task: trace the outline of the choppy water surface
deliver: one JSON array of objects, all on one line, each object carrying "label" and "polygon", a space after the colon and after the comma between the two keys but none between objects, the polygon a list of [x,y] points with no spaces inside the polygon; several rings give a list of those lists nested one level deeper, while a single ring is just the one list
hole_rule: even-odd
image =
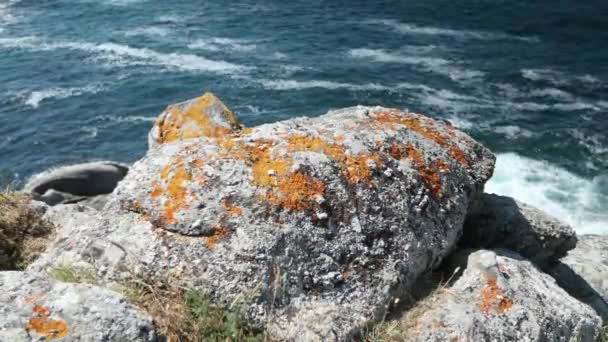
[{"label": "choppy water surface", "polygon": [[406,109],[449,120],[493,149],[498,155],[497,171],[487,190],[508,195],[541,207],[574,225],[579,232],[608,232],[608,2],[604,1],[449,1],[261,1],[61,0],[0,0],[0,173],[19,180],[51,166],[96,159],[109,159],[132,162],[146,151],[146,135],[153,119],[167,104],[191,98],[209,89],[219,95],[247,126],[303,115],[318,115],[330,109],[360,104],[378,104]]}]

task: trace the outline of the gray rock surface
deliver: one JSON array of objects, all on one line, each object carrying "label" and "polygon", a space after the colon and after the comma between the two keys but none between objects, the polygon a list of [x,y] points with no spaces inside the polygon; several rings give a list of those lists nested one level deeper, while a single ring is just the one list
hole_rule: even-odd
[{"label": "gray rock surface", "polygon": [[464,247],[483,248],[505,248],[516,252],[543,267],[554,264],[570,250],[574,248],[577,240],[575,232],[570,226],[531,206],[508,197],[484,193],[481,197],[475,210],[467,218],[461,243]]},{"label": "gray rock surface", "polygon": [[462,276],[451,286],[441,292],[431,309],[421,315],[414,330],[409,332],[409,339],[419,341],[586,341],[593,342],[598,336],[602,322],[600,318],[591,308],[572,297],[555,283],[554,279],[538,270],[532,263],[511,252],[481,250],[469,255],[468,264]]},{"label": "gray rock surface", "polygon": [[42,201],[50,205],[54,205],[62,203],[72,203],[84,200],[90,197],[111,193],[128,172],[128,167],[122,164],[113,162],[92,162],[87,163],[65,166],[47,171],[34,176],[28,181],[24,187],[24,191],[31,193],[36,200]]},{"label": "gray rock surface", "polygon": [[567,256],[563,258],[559,264],[552,269],[550,273],[555,277],[558,283],[572,295],[593,307],[602,317],[607,324],[608,322],[608,236],[590,235],[580,235],[576,248],[569,252]]},{"label": "gray rock surface", "polygon": [[65,283],[49,279],[46,274],[26,272],[8,272],[0,272],[0,341],[5,342],[38,341],[56,339],[63,341],[155,341],[156,337],[151,319],[127,303],[123,297],[115,292],[90,285]]},{"label": "gray rock surface", "polygon": [[101,212],[78,207],[49,209],[46,216],[63,227],[47,254],[31,266],[31,270],[42,270],[57,263],[72,263],[96,271],[101,277],[114,278],[133,272],[169,279],[175,285],[203,289],[223,303],[241,306],[251,324],[267,327],[273,338],[293,340],[347,340],[370,322],[382,317],[389,301],[406,293],[418,275],[438,265],[454,246],[460,235],[465,216],[493,171],[494,157],[487,149],[448,124],[411,113],[379,107],[354,107],[332,112],[317,118],[300,118],[244,130],[231,123],[217,123],[218,100],[208,94],[170,109],[170,121],[164,113],[151,132],[152,147],[144,158],[137,162],[111,196],[110,201]]}]

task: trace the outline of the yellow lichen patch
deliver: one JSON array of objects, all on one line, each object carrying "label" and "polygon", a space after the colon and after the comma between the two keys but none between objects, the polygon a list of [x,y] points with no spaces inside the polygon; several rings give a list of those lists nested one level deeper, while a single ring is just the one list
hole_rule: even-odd
[{"label": "yellow lichen patch", "polygon": [[153,198],[156,198],[162,195],[163,191],[159,184],[156,182],[152,182],[151,186],[152,188],[153,189],[149,192],[149,196]]},{"label": "yellow lichen patch", "polygon": [[252,183],[259,186],[276,186],[278,183],[278,179],[286,175],[291,164],[290,160],[283,158],[275,158],[271,156],[270,149],[271,145],[263,142],[258,142],[253,146],[247,148],[248,152],[248,158],[252,163],[251,167],[253,179],[252,178]]},{"label": "yellow lichen patch", "polygon": [[[239,128],[239,125],[233,113],[218,99],[210,93],[207,93],[202,96],[188,102],[168,107],[165,114],[158,119],[155,124],[158,128],[159,135],[157,139],[159,143],[166,143],[171,141],[195,138],[203,136],[214,138],[228,134]],[[222,120],[227,122],[230,128],[217,125],[213,121],[212,115],[221,116],[217,120]]]},{"label": "yellow lichen patch", "polygon": [[304,210],[313,206],[316,197],[322,195],[325,188],[325,185],[321,182],[317,181],[310,177],[305,175],[300,172],[296,172],[281,178],[278,184],[278,189],[275,189],[266,195],[266,200],[275,203],[288,210]]},{"label": "yellow lichen patch", "polygon": [[187,190],[183,183],[191,181],[191,176],[181,163],[174,168],[173,173],[168,181],[165,195],[168,197],[165,199],[163,217],[165,222],[170,223],[175,223],[174,215],[177,210],[187,208],[186,199]]},{"label": "yellow lichen patch", "polygon": [[375,155],[368,153],[361,153],[354,156],[347,157],[346,161],[341,164],[343,171],[344,169],[345,176],[348,182],[352,184],[356,183],[361,180],[365,182],[369,185],[371,185],[370,173],[371,173],[370,161],[378,167],[380,167],[381,163],[379,157]]},{"label": "yellow lichen patch", "polygon": [[480,294],[481,300],[479,304],[479,309],[484,313],[490,313],[494,312],[502,314],[512,307],[513,303],[510,299],[503,295],[502,291],[497,284],[496,279],[489,278],[482,288]]},{"label": "yellow lichen patch", "polygon": [[226,211],[225,214],[227,217],[232,216],[241,215],[242,211],[242,209],[238,206],[233,203],[230,199],[227,198],[223,200],[223,204]]},{"label": "yellow lichen patch", "polygon": [[441,198],[442,184],[440,171],[447,171],[447,165],[439,159],[435,160],[431,165],[427,165],[422,155],[415,146],[408,144],[402,145],[391,145],[387,153],[392,157],[398,160],[405,158],[412,160],[414,167],[425,185],[431,192],[432,196],[436,199]]},{"label": "yellow lichen patch", "polygon": [[288,152],[312,151],[325,154],[339,165],[347,181],[352,184],[363,181],[371,185],[370,175],[371,171],[368,161],[372,162],[379,168],[381,165],[380,159],[376,156],[369,153],[362,153],[352,156],[347,155],[345,149],[342,145],[326,142],[322,139],[318,137],[314,137],[298,135],[299,136],[291,136],[287,137],[288,145]]},{"label": "yellow lichen patch", "polygon": [[33,311],[33,317],[30,318],[26,329],[29,332],[34,332],[48,340],[62,338],[66,336],[68,331],[67,325],[64,321],[51,319],[49,318],[50,312],[48,308],[41,306],[34,306]]},{"label": "yellow lichen patch", "polygon": [[[449,156],[467,168],[470,164],[463,151],[454,144],[452,144],[444,136],[440,134],[438,130],[433,127],[433,120],[419,116],[405,116],[400,110],[390,110],[382,112],[376,113],[370,117],[380,123],[387,124],[393,128],[394,128],[394,124],[402,125],[428,139],[447,149]],[[382,129],[382,127],[371,126],[373,127]]]},{"label": "yellow lichen patch", "polygon": [[224,238],[228,233],[226,229],[221,225],[218,225],[212,228],[212,235],[208,237],[207,238],[207,246],[210,250],[211,249],[215,248],[218,242]]},{"label": "yellow lichen patch", "polygon": [[202,168],[205,164],[204,160],[196,159],[189,164],[192,166],[198,168]]}]

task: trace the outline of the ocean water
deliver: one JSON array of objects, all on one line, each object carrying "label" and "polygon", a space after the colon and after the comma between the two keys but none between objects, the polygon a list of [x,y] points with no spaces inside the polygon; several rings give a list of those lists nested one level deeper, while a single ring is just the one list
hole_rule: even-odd
[{"label": "ocean water", "polygon": [[488,191],[508,195],[537,206],[565,220],[582,233],[608,233],[608,1],[449,0],[373,1],[268,1],[59,0],[0,0],[0,173],[4,181],[20,181],[51,166],[100,159],[134,162],[146,152],[146,133],[165,106],[212,90],[249,126],[305,115],[315,116],[334,108],[363,104],[403,108],[450,121],[494,150],[498,157],[496,173],[487,186]]}]

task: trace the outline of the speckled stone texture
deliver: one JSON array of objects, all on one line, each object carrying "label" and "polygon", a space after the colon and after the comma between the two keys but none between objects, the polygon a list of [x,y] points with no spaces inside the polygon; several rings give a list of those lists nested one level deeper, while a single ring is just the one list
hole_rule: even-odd
[{"label": "speckled stone texture", "polygon": [[469,255],[466,269],[461,277],[454,284],[439,293],[431,308],[418,318],[416,328],[408,332],[407,340],[426,342],[431,341],[583,341],[594,342],[599,335],[602,322],[599,316],[587,305],[578,301],[557,285],[552,277],[539,271],[533,264],[514,253],[502,250],[493,251],[481,250]]},{"label": "speckled stone texture", "polygon": [[291,340],[348,340],[369,323],[382,317],[392,299],[405,295],[417,276],[439,264],[452,249],[461,234],[465,216],[493,171],[494,157],[487,149],[447,123],[404,111],[379,107],[353,107],[331,112],[316,118],[300,118],[252,128],[243,128],[233,122],[218,98],[206,95],[166,111],[153,127],[151,148],[144,158],[134,164],[128,175],[119,185],[102,211],[50,210],[46,215],[65,228],[49,251],[31,269],[42,269],[58,262],[74,263],[97,271],[104,278],[115,278],[134,270],[149,276],[167,278],[177,285],[202,289],[227,305],[240,307],[251,324],[267,328],[272,338]]},{"label": "speckled stone texture", "polygon": [[554,276],[559,284],[570,293],[577,298],[590,305],[599,313],[607,324],[608,322],[608,236],[592,235],[580,235],[576,248],[570,251],[566,257],[562,258],[560,263],[550,270],[550,274]]},{"label": "speckled stone texture", "polygon": [[29,272],[8,272],[0,272],[0,341],[5,342],[41,341],[55,340],[68,342],[72,341],[157,341],[151,319],[128,303],[124,297],[115,292],[90,285],[65,283],[49,279],[46,274]]}]

